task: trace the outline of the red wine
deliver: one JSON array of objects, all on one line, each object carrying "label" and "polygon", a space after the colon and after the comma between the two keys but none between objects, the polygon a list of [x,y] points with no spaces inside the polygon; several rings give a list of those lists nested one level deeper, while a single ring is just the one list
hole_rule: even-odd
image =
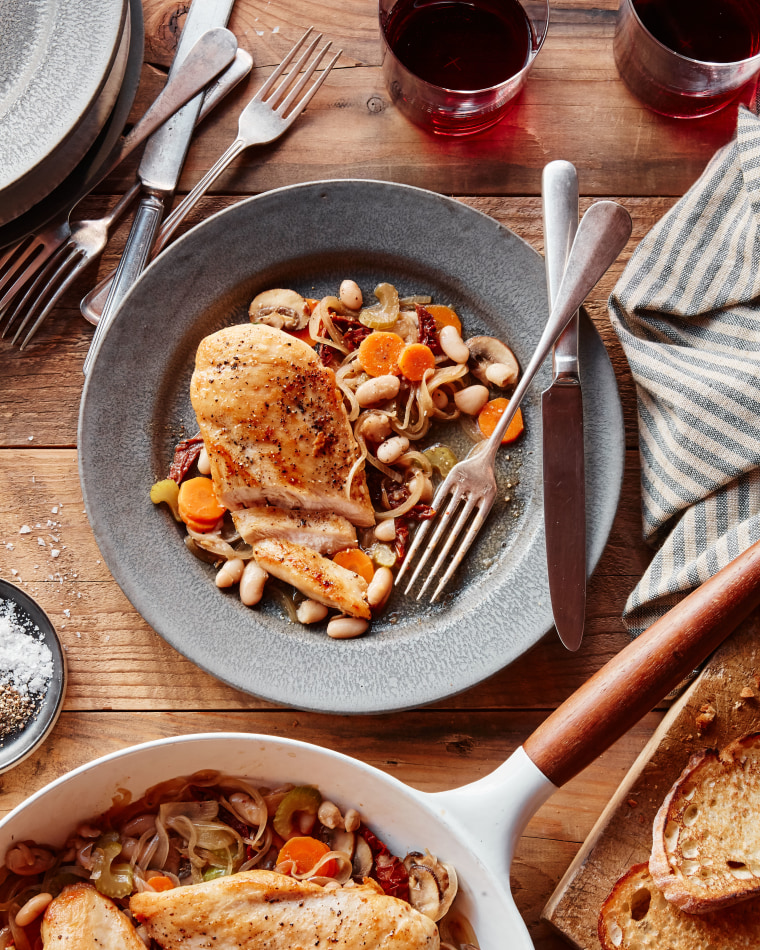
[{"label": "red wine", "polygon": [[663,44],[683,56],[704,62],[731,63],[754,57],[760,50],[760,0],[634,0],[633,4],[637,14],[648,31]]},{"label": "red wine", "polygon": [[442,88],[460,90],[480,90],[499,85],[521,71],[528,62],[532,37],[530,21],[518,0],[399,0],[384,26],[387,42],[399,61],[419,78]]}]

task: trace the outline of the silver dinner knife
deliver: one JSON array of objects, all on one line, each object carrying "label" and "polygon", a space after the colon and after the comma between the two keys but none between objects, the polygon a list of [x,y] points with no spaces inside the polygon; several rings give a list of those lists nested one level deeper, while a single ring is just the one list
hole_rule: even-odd
[{"label": "silver dinner knife", "polygon": [[[148,140],[138,169],[143,191],[122,256],[97,328],[84,363],[83,372],[87,374],[104,334],[116,310],[129,289],[145,267],[168,202],[172,197],[177,184],[203,100],[203,95],[199,94],[184,106]],[[234,0],[192,0],[169,75],[180,65],[197,40],[210,29],[226,26]],[[230,62],[234,57],[238,45],[235,39]]]},{"label": "silver dinner knife", "polygon": [[[544,510],[548,575],[553,616],[558,634],[565,647],[573,651],[579,648],[584,630],[586,595],[586,544],[583,409],[578,356],[578,317],[576,313],[553,349],[553,383],[542,393]],[[550,307],[561,284],[566,262],[578,227],[579,211],[578,182],[576,168],[567,161],[554,161],[545,166],[542,179],[543,217],[547,281]]]}]

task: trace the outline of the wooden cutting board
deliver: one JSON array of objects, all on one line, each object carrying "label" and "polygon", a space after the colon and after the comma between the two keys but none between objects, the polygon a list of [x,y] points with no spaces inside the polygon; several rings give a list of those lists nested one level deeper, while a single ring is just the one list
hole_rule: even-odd
[{"label": "wooden cutting board", "polygon": [[675,702],[604,811],[544,909],[542,918],[568,940],[571,946],[585,950],[599,950],[597,920],[600,907],[616,880],[633,864],[649,860],[653,819],[666,794],[692,754],[705,748],[719,748],[743,734],[760,730],[760,611],[744,622],[713,656],[693,684]]}]

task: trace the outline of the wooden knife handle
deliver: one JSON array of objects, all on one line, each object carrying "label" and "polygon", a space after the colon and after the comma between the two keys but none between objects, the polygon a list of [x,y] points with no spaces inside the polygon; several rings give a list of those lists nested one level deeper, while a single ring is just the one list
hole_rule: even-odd
[{"label": "wooden knife handle", "polygon": [[672,690],[722,642],[760,603],[760,542],[757,542],[687,596],[597,672],[559,707],[544,722],[524,743],[524,750],[541,772],[557,786],[561,786],[593,761]]}]

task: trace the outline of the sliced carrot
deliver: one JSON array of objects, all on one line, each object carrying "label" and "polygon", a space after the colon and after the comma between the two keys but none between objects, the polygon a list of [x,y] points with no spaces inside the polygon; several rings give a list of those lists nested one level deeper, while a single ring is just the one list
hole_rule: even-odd
[{"label": "sliced carrot", "polygon": [[[278,854],[277,863],[278,869],[285,873],[304,874],[310,872],[326,854],[330,852],[330,847],[324,842],[309,836],[298,836],[290,839],[286,842]],[[337,862],[331,859],[319,869],[319,875],[328,877],[334,875],[337,871]]]},{"label": "sliced carrot", "polygon": [[417,382],[422,380],[426,372],[435,369],[435,357],[432,351],[427,345],[420,343],[413,343],[405,346],[398,359],[398,365],[401,372],[410,381]]},{"label": "sliced carrot", "polygon": [[[500,397],[487,402],[478,416],[478,425],[483,434],[487,439],[493,433],[499,420],[507,408],[509,402],[506,398]],[[502,439],[502,444],[508,444],[517,439],[524,429],[523,419],[521,409],[518,408]]]},{"label": "sliced carrot", "polygon": [[333,561],[339,565],[361,576],[368,584],[372,581],[374,574],[374,566],[372,561],[366,553],[358,548],[341,550],[333,556]]},{"label": "sliced carrot", "polygon": [[149,878],[149,883],[154,891],[164,891],[175,888],[175,885],[170,877],[162,875]]},{"label": "sliced carrot", "polygon": [[308,325],[301,330],[287,330],[288,334],[293,336],[307,343],[308,345],[313,346],[315,342],[310,334]]},{"label": "sliced carrot", "polygon": [[425,307],[433,318],[439,331],[445,326],[454,326],[461,335],[462,329],[461,321],[455,311],[449,306],[438,304],[430,304]]},{"label": "sliced carrot", "polygon": [[181,482],[178,497],[178,507],[180,516],[185,523],[197,530],[199,525],[207,527],[199,529],[209,531],[223,515],[226,509],[219,502],[216,496],[212,480],[203,476],[199,476]]},{"label": "sliced carrot", "polygon": [[404,340],[397,333],[382,331],[374,331],[361,342],[358,352],[359,362],[365,372],[374,377],[392,374],[399,375],[398,358],[405,346]]}]

